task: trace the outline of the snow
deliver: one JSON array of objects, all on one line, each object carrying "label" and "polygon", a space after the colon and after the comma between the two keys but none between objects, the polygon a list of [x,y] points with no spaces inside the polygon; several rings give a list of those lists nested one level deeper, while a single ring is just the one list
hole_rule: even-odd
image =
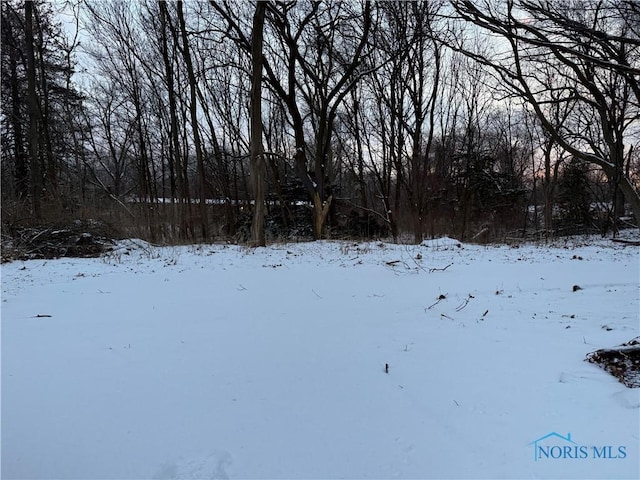
[{"label": "snow", "polygon": [[[584,361],[587,352],[613,346],[639,336],[639,248],[596,238],[577,239],[552,245],[476,246],[444,238],[413,246],[378,243],[320,242],[276,245],[257,249],[223,245],[154,247],[139,241],[121,242],[115,252],[98,259],[33,260],[2,265],[2,478],[164,479],[227,478],[639,478],[640,389],[629,389],[602,370]],[[586,449],[624,446],[625,458],[536,458],[533,441],[557,431],[545,443],[567,436]]]}]

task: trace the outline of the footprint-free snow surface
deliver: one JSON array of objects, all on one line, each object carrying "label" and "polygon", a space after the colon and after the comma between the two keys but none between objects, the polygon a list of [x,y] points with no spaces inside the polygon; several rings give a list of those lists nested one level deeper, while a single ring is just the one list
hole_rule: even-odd
[{"label": "footprint-free snow surface", "polygon": [[477,246],[442,238],[414,246],[368,243],[321,242],[277,245],[258,249],[219,245],[161,248],[134,241],[121,242],[113,253],[98,259],[33,260],[2,265],[2,479],[21,479],[410,478],[639,478],[639,439],[640,389],[627,388],[602,369],[585,361],[587,353],[621,344],[639,335],[639,249],[603,239],[577,238],[551,245]]}]

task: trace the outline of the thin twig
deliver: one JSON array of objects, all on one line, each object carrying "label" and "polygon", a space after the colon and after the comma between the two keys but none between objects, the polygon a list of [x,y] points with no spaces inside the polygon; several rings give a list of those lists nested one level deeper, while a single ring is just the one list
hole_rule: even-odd
[{"label": "thin twig", "polygon": [[438,297],[437,301],[428,307],[425,308],[425,311],[430,309],[437,305],[438,304],[443,300],[446,299],[446,294],[442,294]]},{"label": "thin twig", "polygon": [[454,264],[452,263],[442,268],[431,268],[429,269],[429,273],[432,273],[436,271],[444,271],[448,268]]},{"label": "thin twig", "polygon": [[463,303],[456,308],[456,312],[458,312],[465,308],[468,304],[470,300],[474,298],[470,293],[469,295],[463,302]]},{"label": "thin twig", "polygon": [[415,257],[413,257],[408,250],[408,247],[405,246],[405,250],[414,263],[416,265],[417,269],[427,272],[427,270],[421,265],[420,265]]}]

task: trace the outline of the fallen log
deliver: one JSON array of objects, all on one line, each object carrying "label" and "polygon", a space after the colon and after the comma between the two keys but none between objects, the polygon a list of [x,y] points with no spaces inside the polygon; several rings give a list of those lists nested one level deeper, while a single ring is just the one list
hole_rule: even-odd
[{"label": "fallen log", "polygon": [[612,241],[614,242],[632,246],[640,246],[640,241],[629,240],[619,239],[613,238]]}]

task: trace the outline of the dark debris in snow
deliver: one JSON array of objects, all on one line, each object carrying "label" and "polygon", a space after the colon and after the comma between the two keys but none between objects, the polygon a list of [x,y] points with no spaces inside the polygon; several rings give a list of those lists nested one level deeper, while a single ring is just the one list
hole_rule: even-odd
[{"label": "dark debris in snow", "polygon": [[96,257],[112,248],[114,235],[108,226],[100,222],[92,220],[78,220],[69,224],[40,227],[27,227],[3,228],[2,237],[2,262],[16,260],[47,259],[63,257]]},{"label": "dark debris in snow", "polygon": [[586,361],[597,365],[615,377],[626,386],[630,388],[640,388],[640,337],[637,337],[616,347],[605,349],[601,349],[587,354]]}]

